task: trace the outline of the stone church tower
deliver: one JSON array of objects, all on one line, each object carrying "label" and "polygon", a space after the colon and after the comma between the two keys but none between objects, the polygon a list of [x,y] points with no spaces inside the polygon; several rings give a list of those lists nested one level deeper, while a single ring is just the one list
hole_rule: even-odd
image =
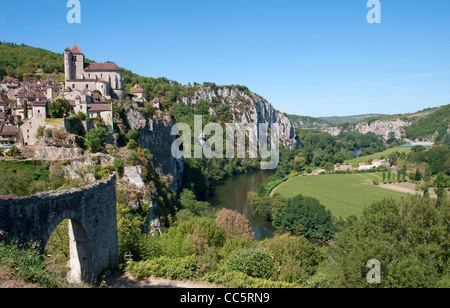
[{"label": "stone church tower", "polygon": [[66,88],[75,89],[82,91],[87,90],[92,91],[99,90],[103,96],[108,99],[117,99],[121,100],[126,98],[127,93],[124,89],[124,82],[123,71],[114,63],[85,63],[85,57],[76,44],[72,49],[66,48],[64,52],[64,59]]}]

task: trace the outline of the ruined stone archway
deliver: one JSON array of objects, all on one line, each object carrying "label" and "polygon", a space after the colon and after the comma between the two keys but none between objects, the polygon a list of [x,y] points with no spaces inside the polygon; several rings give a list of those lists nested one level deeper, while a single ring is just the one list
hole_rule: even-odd
[{"label": "ruined stone archway", "polygon": [[42,193],[26,198],[0,200],[0,230],[6,231],[6,241],[15,241],[20,244],[32,241],[40,244],[41,253],[43,253],[49,237],[61,221],[66,219],[70,220],[69,227],[71,266],[71,271],[68,276],[69,282],[77,282],[89,280],[95,278],[104,270],[108,268],[116,268],[119,261],[118,248],[116,208],[116,179],[113,175],[108,181],[101,181],[83,188],[64,191]]}]

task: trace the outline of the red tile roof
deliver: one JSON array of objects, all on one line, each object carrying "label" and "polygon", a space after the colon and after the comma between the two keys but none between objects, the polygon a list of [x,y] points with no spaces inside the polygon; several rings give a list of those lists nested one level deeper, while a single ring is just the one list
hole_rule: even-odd
[{"label": "red tile roof", "polygon": [[0,136],[13,136],[18,134],[19,130],[20,129],[16,126],[12,125],[3,125],[1,126],[0,127]]},{"label": "red tile roof", "polygon": [[0,103],[6,104],[10,104],[11,102],[11,101],[4,93],[0,92]]},{"label": "red tile roof", "polygon": [[75,44],[73,48],[71,49],[71,53],[74,54],[81,54],[81,55],[83,54],[80,50],[78,46]]},{"label": "red tile roof", "polygon": [[121,69],[114,63],[87,63],[85,67],[85,71],[121,71]]},{"label": "red tile roof", "polygon": [[97,112],[108,111],[112,111],[111,104],[89,104],[88,107],[88,111]]},{"label": "red tile roof", "polygon": [[0,82],[3,83],[14,83],[18,84],[19,82],[19,80],[15,78],[10,77],[6,77]]},{"label": "red tile roof", "polygon": [[144,93],[144,89],[137,84],[131,89],[131,93]]}]

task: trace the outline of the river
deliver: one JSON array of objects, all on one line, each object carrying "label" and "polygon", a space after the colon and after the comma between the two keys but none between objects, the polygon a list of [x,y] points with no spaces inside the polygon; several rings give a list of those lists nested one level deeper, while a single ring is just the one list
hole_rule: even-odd
[{"label": "river", "polygon": [[273,236],[274,229],[271,222],[269,222],[263,217],[256,214],[249,204],[248,193],[255,191],[257,184],[266,183],[269,177],[275,173],[275,169],[270,171],[256,171],[232,177],[225,180],[218,186],[215,187],[212,195],[208,201],[212,206],[219,208],[225,208],[237,211],[245,215],[250,221],[251,227],[255,235],[255,239],[259,241]]}]

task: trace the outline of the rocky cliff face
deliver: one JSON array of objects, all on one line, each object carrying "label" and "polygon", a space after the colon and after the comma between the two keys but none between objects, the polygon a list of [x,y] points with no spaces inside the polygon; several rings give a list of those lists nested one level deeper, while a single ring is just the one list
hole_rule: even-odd
[{"label": "rocky cliff face", "polygon": [[159,111],[155,112],[154,116],[150,118],[142,114],[137,110],[131,108],[126,115],[129,124],[132,129],[136,129],[139,133],[139,137],[138,141],[141,146],[149,150],[154,157],[154,167],[156,172],[160,174],[175,192],[179,193],[182,186],[182,182],[184,167],[183,159],[178,160],[173,157],[171,153],[171,146],[177,137],[171,135],[171,130],[175,122],[170,116]]},{"label": "rocky cliff face", "polygon": [[[269,102],[260,96],[247,90],[243,90],[237,87],[219,87],[214,89],[208,88],[202,88],[198,90],[192,95],[183,98],[182,103],[190,105],[194,105],[200,100],[204,100],[210,102],[219,102],[222,104],[227,104],[233,114],[233,122],[242,124],[255,123],[268,123],[271,129],[273,123],[279,124],[280,132],[280,141],[285,148],[296,148],[300,143],[296,128],[289,118],[275,109]],[[210,109],[210,113],[214,115],[214,110]]]},{"label": "rocky cliff face", "polygon": [[395,139],[402,139],[405,135],[407,126],[408,128],[412,123],[412,121],[407,121],[400,119],[393,119],[389,120],[379,120],[371,122],[360,122],[353,125],[344,130],[341,126],[336,126],[328,127],[321,130],[327,132],[334,136],[338,136],[341,132],[351,130],[359,132],[363,134],[372,133],[381,136],[385,140],[389,140],[393,132]]}]

